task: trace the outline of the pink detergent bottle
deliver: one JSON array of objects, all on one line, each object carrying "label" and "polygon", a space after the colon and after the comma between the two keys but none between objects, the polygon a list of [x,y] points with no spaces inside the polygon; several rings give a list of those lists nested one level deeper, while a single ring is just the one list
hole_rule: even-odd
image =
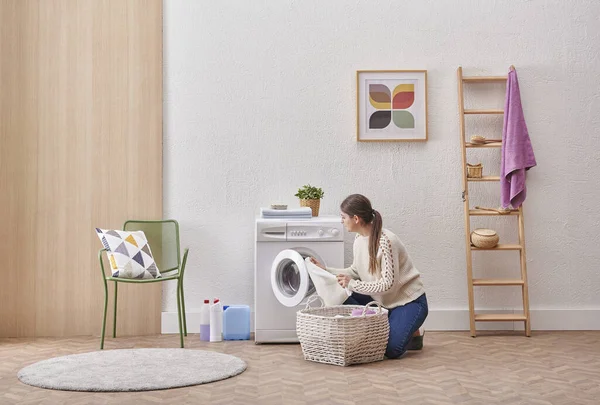
[{"label": "pink detergent bottle", "polygon": [[210,341],[210,300],[205,299],[203,304],[200,310],[200,341]]}]

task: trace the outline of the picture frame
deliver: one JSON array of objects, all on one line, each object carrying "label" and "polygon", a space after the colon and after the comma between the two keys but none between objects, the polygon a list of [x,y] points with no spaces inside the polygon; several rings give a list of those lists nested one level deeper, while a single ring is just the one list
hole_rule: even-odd
[{"label": "picture frame", "polygon": [[357,70],[356,75],[357,105],[357,142],[388,142],[427,141],[428,137],[427,126],[427,70]]}]

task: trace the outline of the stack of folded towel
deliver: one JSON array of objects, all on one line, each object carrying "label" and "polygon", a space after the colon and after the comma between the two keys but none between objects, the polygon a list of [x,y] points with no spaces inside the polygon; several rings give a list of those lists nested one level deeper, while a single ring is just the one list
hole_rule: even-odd
[{"label": "stack of folded towel", "polygon": [[279,209],[261,208],[261,216],[264,218],[312,218],[312,211],[310,207],[302,207],[295,209]]}]

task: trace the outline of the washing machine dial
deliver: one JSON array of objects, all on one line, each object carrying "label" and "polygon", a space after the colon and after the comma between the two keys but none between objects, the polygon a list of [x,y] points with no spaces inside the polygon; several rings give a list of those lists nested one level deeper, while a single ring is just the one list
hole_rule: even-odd
[{"label": "washing machine dial", "polygon": [[335,229],[331,229],[331,232],[333,236],[338,236],[339,234],[339,230],[338,230],[334,228]]},{"label": "washing machine dial", "polygon": [[321,236],[325,235],[324,234],[324,231],[321,229],[318,230],[318,235]]}]

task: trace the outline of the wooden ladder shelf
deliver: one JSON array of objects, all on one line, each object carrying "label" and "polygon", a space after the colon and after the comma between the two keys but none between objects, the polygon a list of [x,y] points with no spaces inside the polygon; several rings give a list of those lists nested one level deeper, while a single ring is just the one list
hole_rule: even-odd
[{"label": "wooden ladder shelf", "polygon": [[[458,98],[460,133],[462,157],[463,196],[464,206],[466,253],[470,323],[470,330],[471,336],[476,337],[476,322],[503,322],[508,321],[513,322],[520,321],[524,322],[525,335],[530,336],[531,332],[527,276],[523,210],[522,206],[515,210],[505,213],[469,208],[469,182],[475,182],[488,181],[493,182],[501,180],[499,176],[485,176],[481,178],[467,178],[467,148],[499,148],[503,145],[500,141],[482,144],[467,143],[465,129],[465,115],[472,114],[503,114],[504,110],[492,109],[465,109],[463,87],[465,83],[497,83],[506,82],[507,76],[487,76],[473,77],[463,76],[462,67],[457,69],[458,83]],[[489,249],[477,248],[471,245],[470,235],[471,231],[470,216],[517,216],[519,244],[501,244]],[[521,279],[481,279],[473,278],[472,251],[514,251],[519,251],[520,257]],[[522,292],[523,312],[511,314],[492,314],[476,313],[474,305],[474,286],[486,287],[491,286],[521,286]],[[515,68],[511,66],[511,70]]]}]

